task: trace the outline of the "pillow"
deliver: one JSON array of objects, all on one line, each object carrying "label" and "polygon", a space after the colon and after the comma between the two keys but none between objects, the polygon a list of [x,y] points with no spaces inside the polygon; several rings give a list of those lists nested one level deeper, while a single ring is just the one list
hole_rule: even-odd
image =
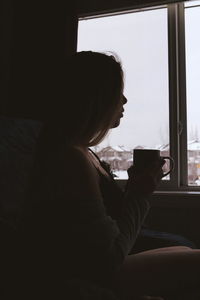
[{"label": "pillow", "polygon": [[0,116],[0,217],[1,217],[15,223],[25,200],[25,195],[29,176],[33,162],[33,156],[37,138],[42,127],[42,123],[38,121],[25,119],[19,119],[7,118],[3,116]]}]

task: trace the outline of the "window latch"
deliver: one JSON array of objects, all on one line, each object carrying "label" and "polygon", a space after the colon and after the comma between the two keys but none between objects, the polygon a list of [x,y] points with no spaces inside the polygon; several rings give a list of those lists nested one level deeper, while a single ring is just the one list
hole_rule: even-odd
[{"label": "window latch", "polygon": [[183,131],[183,124],[180,120],[178,123],[178,134],[181,135]]}]

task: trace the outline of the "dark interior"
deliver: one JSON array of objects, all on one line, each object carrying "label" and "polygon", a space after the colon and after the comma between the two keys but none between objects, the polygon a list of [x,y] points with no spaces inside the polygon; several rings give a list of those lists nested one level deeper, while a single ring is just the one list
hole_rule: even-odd
[{"label": "dark interior", "polygon": [[[24,191],[18,190],[18,185],[27,181],[25,173],[31,168],[31,155],[40,122],[45,120],[47,103],[53,103],[53,99],[59,96],[59,86],[62,75],[62,65],[65,58],[76,51],[78,20],[79,15],[87,15],[124,9],[144,7],[148,5],[169,3],[175,1],[127,0],[122,1],[111,0],[103,1],[95,0],[65,1],[48,2],[44,1],[20,1],[3,0],[3,28],[4,40],[2,44],[3,51],[2,60],[3,75],[0,104],[0,113],[3,118],[17,119],[8,124],[0,120],[0,149],[1,153],[0,162],[0,178],[1,184],[0,199],[1,216],[7,222],[15,225],[19,213]],[[200,192],[176,191],[157,191],[152,197],[152,207],[145,223],[145,228],[154,231],[171,233],[182,237],[194,243],[195,247],[200,248],[200,237],[199,233],[200,223]],[[13,135],[13,144],[6,141],[6,137]],[[9,167],[15,171],[15,175],[10,176]],[[152,241],[151,236],[147,247],[151,248]],[[143,239],[137,247],[143,247]],[[18,174],[19,167],[22,175]],[[20,146],[16,146],[19,142]]]}]

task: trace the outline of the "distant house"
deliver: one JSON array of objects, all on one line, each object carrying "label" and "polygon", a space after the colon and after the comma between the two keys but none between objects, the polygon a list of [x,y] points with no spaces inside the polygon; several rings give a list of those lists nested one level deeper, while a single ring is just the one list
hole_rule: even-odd
[{"label": "distant house", "polygon": [[[164,157],[170,156],[170,147],[169,143],[165,144],[164,144],[157,147],[158,150],[160,150],[160,154],[163,158]],[[170,162],[167,158],[166,161],[166,162],[164,166],[163,167],[163,171],[166,172],[170,169]]]},{"label": "distant house", "polygon": [[200,179],[200,144],[199,140],[193,140],[188,142],[188,180],[189,184],[193,184],[198,180]]},{"label": "distant house", "polygon": [[145,146],[144,146],[139,145],[134,148],[135,149],[145,149]]},{"label": "distant house", "polygon": [[161,154],[161,156],[169,156],[170,154],[170,146],[168,142],[167,144],[161,145],[156,149],[160,150]]},{"label": "distant house", "polygon": [[120,170],[127,170],[132,164],[132,151],[122,146],[108,146],[104,148],[97,152],[97,154],[101,160],[103,160],[110,164],[111,169],[119,171]]}]

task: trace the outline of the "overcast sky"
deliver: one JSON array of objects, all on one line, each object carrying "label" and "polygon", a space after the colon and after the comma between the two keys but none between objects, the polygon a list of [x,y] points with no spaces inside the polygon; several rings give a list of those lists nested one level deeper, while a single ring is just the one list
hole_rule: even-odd
[{"label": "overcast sky", "polygon": [[[188,131],[192,139],[191,131],[197,131],[200,139],[200,36],[199,32],[200,26],[200,7],[195,7],[186,9],[185,28],[186,26],[186,54],[187,82],[187,86],[188,120]],[[195,3],[200,5],[200,1],[196,1]]]},{"label": "overcast sky", "polygon": [[[168,90],[168,52],[167,29],[167,9],[163,9],[153,10],[107,17],[79,21],[78,51],[86,50],[103,51],[103,52],[110,51],[116,52],[122,63],[125,75],[125,95],[128,99],[128,103],[125,106],[125,113],[120,125],[117,129],[112,130],[108,137],[102,144],[102,146],[111,145],[123,145],[129,148],[133,148],[139,145],[154,148],[169,142],[169,133],[168,129],[169,125]],[[186,11],[186,21],[187,29],[186,33],[187,49],[188,95],[191,104],[188,108],[189,114],[189,127],[200,125],[200,107],[199,103],[200,89],[199,81],[200,77],[200,34],[195,34],[197,26],[200,27],[200,8],[188,8]]]}]

